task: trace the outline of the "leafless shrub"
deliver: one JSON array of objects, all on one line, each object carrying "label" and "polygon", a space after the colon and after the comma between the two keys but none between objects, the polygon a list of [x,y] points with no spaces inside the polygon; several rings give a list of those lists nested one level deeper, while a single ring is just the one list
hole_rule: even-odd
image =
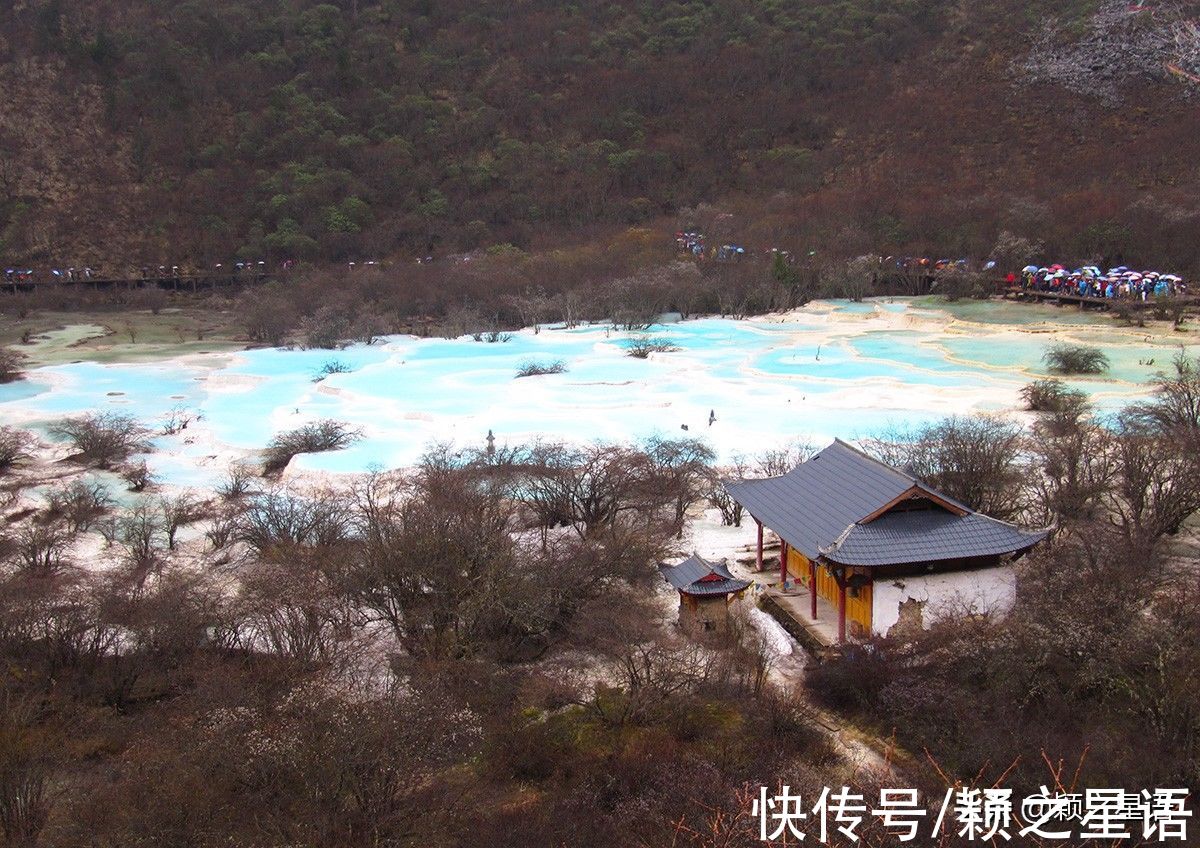
[{"label": "leafless shrub", "polygon": [[216,492],[223,500],[237,500],[251,493],[256,476],[254,469],[245,463],[233,463],[222,480],[216,487]]},{"label": "leafless shrub", "polygon": [[849,261],[832,263],[821,269],[820,274],[823,297],[843,298],[855,301],[861,301],[873,292],[878,264],[876,257],[862,256]]},{"label": "leafless shrub", "polygon": [[47,511],[50,515],[63,518],[67,528],[71,532],[87,531],[97,519],[113,506],[113,501],[107,488],[103,483],[76,479],[64,489],[56,489],[49,494]]},{"label": "leafless shrub", "polygon": [[126,481],[131,492],[142,492],[154,483],[154,477],[145,460],[139,460],[130,464],[121,471],[121,478]]},{"label": "leafless shrub", "polygon": [[626,346],[626,355],[634,358],[645,359],[654,353],[672,352],[679,349],[664,337],[646,336],[631,338]]},{"label": "leafless shrub", "polygon": [[269,287],[247,294],[238,302],[238,312],[251,339],[256,342],[273,346],[280,346],[285,341],[298,322],[298,316],[295,308],[285,291],[276,287]]},{"label": "leafless shrub", "polygon": [[220,550],[225,548],[235,537],[238,527],[238,512],[227,509],[223,509],[212,516],[205,531],[205,536],[213,550]]},{"label": "leafless shrub", "polygon": [[342,342],[350,337],[352,333],[350,321],[340,308],[330,305],[319,307],[313,314],[300,319],[300,330],[305,348],[333,349],[341,346]]},{"label": "leafless shrub", "polygon": [[[450,463],[442,453],[428,459],[414,476],[401,480],[376,474],[357,489],[358,538],[349,585],[358,605],[389,626],[411,656],[423,658],[488,657],[504,660],[529,660],[545,649],[552,637],[580,621],[581,609],[619,590],[619,581],[648,581],[654,556],[662,549],[653,543],[657,529],[635,520],[594,527],[588,537],[565,535],[538,547],[519,540],[512,534],[520,507],[512,495],[527,488],[523,479],[514,490],[507,481],[497,485],[497,468],[472,462]],[[529,472],[537,476],[546,472],[540,468]]]},{"label": "leafless shrub", "polygon": [[531,360],[527,360],[519,365],[516,374],[516,378],[566,373],[567,369],[566,363],[562,360],[558,360],[546,362],[539,362]]},{"label": "leafless shrub", "polygon": [[306,424],[293,430],[278,434],[273,438],[264,452],[264,474],[272,474],[283,470],[296,455],[303,453],[325,452],[342,449],[361,438],[361,432],[344,423],[327,419]]},{"label": "leafless shrub", "polygon": [[243,577],[238,602],[239,612],[248,630],[248,643],[251,647],[306,665],[335,659],[350,630],[348,626],[350,611],[340,595],[331,585],[327,574],[311,558],[300,556],[252,562]]},{"label": "leafless shrub", "polygon": [[986,298],[991,292],[986,276],[980,272],[969,270],[957,265],[949,265],[935,273],[933,292],[952,302],[967,298]]},{"label": "leafless shrub", "polygon": [[1042,357],[1049,369],[1055,372],[1065,374],[1097,374],[1106,371],[1110,364],[1108,357],[1098,348],[1083,345],[1064,343],[1058,343],[1049,347]]},{"label": "leafless shrub", "polygon": [[1051,378],[1034,381],[1021,389],[1020,394],[1029,411],[1058,413],[1080,403],[1086,403],[1086,396],[1080,391],[1068,388],[1061,380]]},{"label": "leafless shrub", "polygon": [[125,459],[131,454],[149,449],[146,430],[131,416],[116,412],[86,414],[64,419],[49,428],[51,434],[69,441],[78,452],[76,459],[102,467],[106,467]]},{"label": "leafless shrub", "polygon": [[38,719],[38,710],[33,699],[21,697],[6,687],[0,693],[0,829],[6,845],[35,848],[49,817],[53,801],[50,789],[52,776],[51,761],[44,738],[45,733]]},{"label": "leafless shrub", "polygon": [[161,428],[162,435],[175,435],[184,430],[188,427],[194,418],[194,415],[185,407],[181,405],[176,405],[167,414],[164,418]]},{"label": "leafless shrub", "polygon": [[352,370],[349,364],[341,360],[335,359],[331,359],[324,362],[313,377],[313,382],[319,382],[328,377],[335,374],[348,373]]}]

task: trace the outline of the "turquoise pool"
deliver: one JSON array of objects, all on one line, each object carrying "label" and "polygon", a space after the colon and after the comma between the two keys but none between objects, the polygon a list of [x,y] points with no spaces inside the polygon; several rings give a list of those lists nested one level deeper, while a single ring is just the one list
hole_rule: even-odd
[{"label": "turquoise pool", "polygon": [[[43,429],[56,418],[89,410],[122,410],[154,426],[173,408],[184,407],[199,418],[187,432],[157,438],[158,450],[147,458],[161,478],[182,485],[210,485],[238,455],[250,457],[278,432],[318,418],[337,418],[362,429],[365,438],[346,451],[297,458],[301,469],[344,472],[412,464],[433,441],[480,447],[489,428],[501,443],[535,439],[626,440],[655,434],[699,436],[727,459],[798,438],[821,442],[836,436],[853,438],[958,413],[1017,410],[1019,388],[1045,373],[1041,354],[1056,339],[1099,344],[1113,360],[1109,374],[1073,381],[1108,409],[1145,395],[1157,371],[1166,367],[1187,336],[1118,327],[1109,320],[1067,312],[1057,324],[1053,314],[1004,303],[938,305],[929,299],[890,299],[864,303],[820,303],[782,318],[736,321],[710,318],[657,325],[648,332],[677,348],[641,361],[625,355],[633,334],[601,326],[517,331],[507,342],[391,337],[338,351],[270,349],[140,364],[77,363],[33,370],[26,381],[0,386],[0,422]],[[517,379],[516,369],[526,361],[564,361],[567,373]],[[332,359],[347,369],[318,381],[313,378]]]}]

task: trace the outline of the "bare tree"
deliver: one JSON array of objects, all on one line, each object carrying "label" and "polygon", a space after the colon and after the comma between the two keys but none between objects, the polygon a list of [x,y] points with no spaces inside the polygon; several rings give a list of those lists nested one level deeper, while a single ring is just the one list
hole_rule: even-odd
[{"label": "bare tree", "polygon": [[47,513],[55,517],[62,517],[69,532],[87,531],[97,519],[114,505],[107,487],[101,482],[76,479],[64,489],[56,489],[48,495]]},{"label": "bare tree", "polygon": [[33,436],[27,431],[7,426],[0,426],[0,474],[7,472],[18,462],[27,457],[29,449],[33,442]]},{"label": "bare tree", "polygon": [[304,346],[310,348],[335,349],[353,334],[350,321],[339,306],[326,305],[317,309],[315,313],[301,319],[300,330]]},{"label": "bare tree", "polygon": [[238,519],[237,538],[252,548],[262,558],[286,558],[288,552],[298,548],[335,547],[346,543],[350,536],[351,506],[334,492],[322,491],[305,494],[285,490],[268,492],[251,498]]},{"label": "bare tree", "polygon": [[24,374],[23,367],[27,357],[21,352],[6,347],[0,349],[0,383],[8,383],[22,378]]},{"label": "bare tree", "polygon": [[986,276],[980,272],[967,269],[953,263],[935,272],[933,291],[951,302],[967,298],[986,298],[991,292]]},{"label": "bare tree", "polygon": [[659,548],[653,541],[660,528],[632,522],[593,528],[590,536],[565,535],[539,545],[513,536],[519,505],[512,496],[511,481],[496,478],[498,468],[475,462],[448,464],[440,454],[409,478],[374,474],[357,489],[360,544],[348,584],[356,603],[390,628],[412,656],[443,659],[485,656],[500,660],[529,659],[543,651],[555,635],[564,631],[582,609],[615,589],[615,582],[646,581]]},{"label": "bare tree", "polygon": [[1034,438],[1029,441],[1037,472],[1030,476],[1035,495],[1031,499],[1036,512],[1034,518],[1043,524],[1074,525],[1088,525],[1102,517],[1104,499],[1112,484],[1116,469],[1112,449],[1112,433],[1095,421],[1088,406],[1084,404],[1057,409],[1036,425]]},{"label": "bare tree", "polygon": [[810,458],[817,451],[810,441],[798,439],[788,442],[776,448],[768,448],[754,456],[750,468],[754,476],[765,478],[776,477],[785,474]]},{"label": "bare tree", "polygon": [[117,532],[117,541],[124,549],[124,559],[140,582],[149,574],[161,567],[163,554],[164,530],[161,514],[147,503],[143,502],[136,505],[118,519]]},{"label": "bare tree", "polygon": [[864,447],[887,464],[903,469],[938,490],[973,509],[1003,520],[1014,518],[1023,509],[1025,472],[1022,461],[1024,430],[1019,424],[999,418],[985,416],[955,417],[911,431],[894,433],[864,442]]},{"label": "bare tree", "polygon": [[274,288],[259,290],[244,297],[238,304],[238,314],[242,316],[243,322],[249,336],[253,341],[273,346],[281,345],[299,321],[295,307],[284,291]]},{"label": "bare tree", "polygon": [[1149,401],[1131,405],[1127,416],[1162,431],[1193,442],[1200,433],[1200,360],[1190,358],[1182,351],[1175,356],[1172,365],[1172,372],[1159,375],[1155,385],[1156,395]]},{"label": "bare tree", "polygon": [[860,301],[874,292],[875,280],[879,265],[876,257],[862,256],[849,261],[834,263],[826,266],[820,273],[824,296]]},{"label": "bare tree", "polygon": [[190,493],[185,492],[172,496],[163,496],[159,498],[158,504],[163,520],[163,528],[169,550],[174,550],[176,545],[176,538],[180,528],[197,520],[201,514],[199,502]]},{"label": "bare tree", "polygon": [[1113,441],[1113,451],[1117,469],[1114,484],[1108,493],[1108,503],[1112,521],[1119,527],[1131,551],[1149,551],[1162,536],[1176,533],[1185,520],[1200,510],[1200,458],[1191,445],[1146,429],[1138,422],[1125,421]]},{"label": "bare tree", "polygon": [[991,258],[995,260],[1001,270],[1016,270],[1028,264],[1042,254],[1044,247],[1041,241],[1029,239],[1004,230],[1000,234],[990,253]]},{"label": "bare tree", "polygon": [[43,523],[31,521],[23,525],[17,532],[12,540],[14,544],[14,557],[18,570],[29,576],[40,577],[50,577],[59,573],[67,563],[66,557],[73,540],[73,534],[61,523],[54,521]]},{"label": "bare tree", "polygon": [[52,803],[49,789],[51,772],[50,761],[43,734],[37,729],[36,710],[31,699],[20,697],[7,689],[0,690],[0,830],[4,835],[5,844],[20,848],[36,848],[42,831],[48,821]]},{"label": "bare tree", "polygon": [[712,464],[715,459],[713,451],[700,440],[688,438],[672,439],[653,437],[644,442],[643,448],[649,460],[655,479],[652,485],[674,501],[674,520],[677,536],[682,537],[686,512],[691,505],[701,500],[710,489],[713,473]]},{"label": "bare tree", "polygon": [[580,449],[559,444],[541,444],[531,449],[526,483],[522,488],[522,497],[539,517],[543,526],[570,525],[585,537],[604,527],[612,525],[623,512],[643,509],[662,497],[648,490],[647,484],[653,473],[649,459],[644,452],[621,446],[597,444]]},{"label": "bare tree", "polygon": [[255,561],[245,569],[237,602],[240,617],[246,626],[245,640],[248,647],[265,651],[306,665],[335,659],[349,631],[348,610],[335,586],[331,584],[328,573],[321,568],[321,559],[300,548],[290,548],[289,556]]}]

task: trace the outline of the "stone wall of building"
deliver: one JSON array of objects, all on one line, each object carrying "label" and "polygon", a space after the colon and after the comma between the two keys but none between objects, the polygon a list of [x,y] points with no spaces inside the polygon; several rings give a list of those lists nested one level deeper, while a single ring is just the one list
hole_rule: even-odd
[{"label": "stone wall of building", "polygon": [[729,623],[728,596],[718,595],[705,597],[680,594],[679,617],[680,626],[689,633],[700,634],[724,633],[728,631]]}]

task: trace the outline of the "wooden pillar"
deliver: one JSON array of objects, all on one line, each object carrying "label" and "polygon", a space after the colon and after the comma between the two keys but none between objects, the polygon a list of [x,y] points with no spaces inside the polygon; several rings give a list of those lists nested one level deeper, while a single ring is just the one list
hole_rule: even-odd
[{"label": "wooden pillar", "polygon": [[816,563],[810,559],[809,564],[810,605],[810,613],[813,620],[817,620],[817,586]]},{"label": "wooden pillar", "polygon": [[780,559],[781,581],[781,590],[786,589],[787,575],[787,566],[788,544],[781,537],[780,542]]},{"label": "wooden pillar", "polygon": [[761,572],[764,566],[763,557],[763,539],[764,529],[761,521],[755,519],[757,527],[757,543],[756,566],[757,571]]},{"label": "wooden pillar", "polygon": [[843,571],[841,577],[837,581],[839,589],[838,608],[838,643],[841,644],[845,642],[846,625],[846,609],[847,601],[846,582],[847,584],[846,576]]}]

